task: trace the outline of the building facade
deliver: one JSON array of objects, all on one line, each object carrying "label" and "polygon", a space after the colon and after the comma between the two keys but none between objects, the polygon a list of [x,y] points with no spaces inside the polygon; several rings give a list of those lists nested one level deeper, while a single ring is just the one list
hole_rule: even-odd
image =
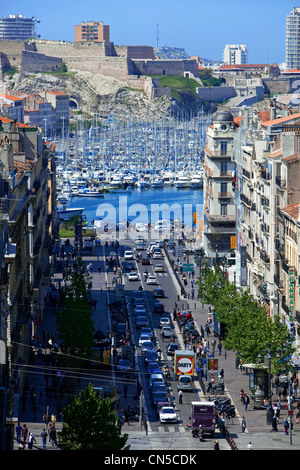
[{"label": "building facade", "polygon": [[300,7],[294,7],[292,11],[286,18],[286,66],[287,70],[294,69],[300,69]]},{"label": "building facade", "polygon": [[235,205],[234,194],[232,188],[234,164],[231,159],[232,146],[236,125],[232,114],[225,111],[216,114],[212,125],[208,128],[207,135],[207,144],[205,148],[204,165],[205,176],[203,187],[204,211],[203,236],[203,243],[205,252],[208,257],[213,259],[224,258],[234,245],[235,231]]},{"label": "building facade", "polygon": [[248,62],[248,52],[246,44],[226,44],[223,53],[223,61],[225,65],[242,64],[247,64]]},{"label": "building facade", "polygon": [[4,17],[0,18],[0,40],[13,40],[24,41],[28,39],[36,37],[36,21],[40,21],[32,17],[24,17],[21,15],[11,15],[8,17]]},{"label": "building facade", "polygon": [[[31,347],[34,343],[43,314],[47,296],[47,285],[50,275],[50,259],[52,242],[57,234],[56,193],[55,176],[55,155],[49,146],[44,144],[41,131],[36,128],[17,123],[6,118],[0,117],[0,253],[1,257],[0,284],[0,340],[2,348],[0,375],[1,386],[5,393],[6,410],[1,409],[0,416],[5,418],[18,416],[18,399],[24,384],[24,367],[28,362]],[[6,423],[0,422],[1,440]]]},{"label": "building facade", "polygon": [[79,25],[75,25],[75,42],[110,42],[110,28],[108,25],[104,25],[102,21],[99,22],[89,21],[85,23],[83,22]]}]

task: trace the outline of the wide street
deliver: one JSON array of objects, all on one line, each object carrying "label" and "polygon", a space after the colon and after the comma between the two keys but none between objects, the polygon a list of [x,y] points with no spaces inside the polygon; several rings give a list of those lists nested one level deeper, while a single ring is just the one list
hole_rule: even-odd
[{"label": "wide street", "polygon": [[[249,375],[235,367],[235,355],[229,351],[217,356],[219,363],[219,370],[224,369],[225,394],[235,406],[236,416],[227,426],[231,439],[231,446],[222,433],[216,428],[214,439],[206,438],[204,443],[193,437],[187,425],[190,421],[191,413],[191,401],[213,399],[212,395],[204,395],[196,374],[192,392],[184,391],[182,405],[178,400],[177,383],[172,370],[173,358],[167,355],[167,347],[170,342],[170,338],[162,339],[159,321],[162,316],[168,317],[175,335],[175,341],[184,349],[183,335],[178,326],[178,322],[173,320],[173,310],[176,302],[179,311],[191,311],[198,329],[204,328],[210,314],[207,306],[191,298],[192,276],[187,273],[186,298],[181,295],[179,282],[182,282],[182,274],[175,275],[172,265],[172,252],[166,244],[162,248],[162,258],[154,259],[151,255],[149,266],[137,260],[137,253],[142,253],[145,258],[149,244],[145,244],[144,250],[138,250],[135,241],[129,238],[116,247],[109,241],[106,247],[104,241],[82,252],[83,262],[91,267],[91,294],[96,303],[92,313],[96,329],[114,337],[116,342],[116,329],[121,320],[114,321],[114,308],[108,309],[108,305],[121,300],[127,314],[127,343],[134,345],[134,358],[131,373],[120,372],[116,361],[112,367],[82,370],[77,385],[78,389],[83,388],[91,381],[96,386],[106,385],[112,383],[118,387],[120,398],[118,413],[122,415],[122,410],[131,407],[144,408],[143,419],[131,419],[123,424],[122,431],[129,435],[128,442],[131,450],[174,450],[181,452],[192,450],[213,450],[214,440],[219,440],[220,450],[246,450],[248,443],[252,442],[254,450],[300,450],[300,426],[293,418],[294,427],[292,436],[283,434],[283,420],[287,412],[283,401],[278,432],[271,432],[271,426],[266,424],[266,411],[254,409],[251,402],[247,411],[243,409],[239,394],[241,387],[249,394]],[[149,386],[149,377],[139,343],[140,329],[137,324],[133,303],[134,292],[139,291],[139,285],[143,288],[142,295],[144,302],[148,324],[153,333],[153,342],[156,350],[161,350],[160,366],[167,364],[170,370],[170,378],[167,382],[168,390],[178,414],[178,423],[160,424],[155,408],[152,404]],[[34,365],[35,373],[28,369],[28,375],[31,387],[41,385],[41,392],[37,405],[38,410],[33,415],[33,409],[28,402],[22,407],[20,399],[20,410],[18,420],[21,424],[26,423],[30,431],[34,433],[37,442],[34,448],[41,448],[40,434],[43,428],[42,417],[48,406],[50,414],[56,412],[57,419],[56,428],[60,429],[62,425],[62,418],[56,410],[64,405],[67,391],[58,396],[58,392],[52,390],[52,395],[44,393],[45,365],[37,359]],[[55,339],[56,335],[54,309],[49,305],[41,325],[41,330]],[[158,284],[165,292],[165,298],[154,299],[153,290],[159,286],[152,284],[148,285],[144,277],[145,271],[156,277]],[[52,284],[57,287],[62,281],[62,270],[55,270]],[[153,306],[158,301],[164,305],[164,314],[153,313]],[[118,256],[122,274],[113,269],[113,261]],[[247,424],[245,433],[241,433],[241,418],[244,414]],[[207,338],[210,353],[212,353],[212,332]],[[54,364],[49,374],[53,376],[60,372]],[[133,259],[124,259],[126,251],[132,251]],[[122,344],[118,342],[116,348],[118,354],[122,355]],[[130,275],[133,271],[137,273],[138,280],[130,280]],[[47,443],[47,449],[55,450],[55,446]],[[164,272],[157,272],[157,265],[161,265]],[[141,386],[143,393],[139,395],[137,385]],[[110,268],[106,269],[107,261],[111,261]],[[196,267],[195,280],[198,271]],[[206,387],[208,382],[204,381]]]}]

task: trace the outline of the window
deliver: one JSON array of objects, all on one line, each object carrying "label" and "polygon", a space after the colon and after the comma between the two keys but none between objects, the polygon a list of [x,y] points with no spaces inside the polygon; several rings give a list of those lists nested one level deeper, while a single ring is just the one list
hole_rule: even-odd
[{"label": "window", "polygon": [[226,216],[227,214],[227,204],[225,203],[221,203],[220,206],[220,215],[222,216]]}]

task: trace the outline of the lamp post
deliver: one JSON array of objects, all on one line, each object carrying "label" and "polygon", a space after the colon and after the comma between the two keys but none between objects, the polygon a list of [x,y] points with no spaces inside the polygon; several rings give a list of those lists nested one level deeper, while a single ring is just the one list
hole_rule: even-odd
[{"label": "lamp post", "polygon": [[[271,348],[271,344],[268,344],[268,350],[266,351],[261,351],[258,356],[258,358],[263,358],[264,356],[263,352],[264,353],[266,353],[266,357],[268,361],[268,403],[266,419],[266,424],[272,424],[273,413],[272,404],[272,397],[271,376],[271,361],[274,356],[272,355]],[[277,351],[273,351],[276,353],[276,357],[279,358],[280,356],[280,352],[279,350]]]}]

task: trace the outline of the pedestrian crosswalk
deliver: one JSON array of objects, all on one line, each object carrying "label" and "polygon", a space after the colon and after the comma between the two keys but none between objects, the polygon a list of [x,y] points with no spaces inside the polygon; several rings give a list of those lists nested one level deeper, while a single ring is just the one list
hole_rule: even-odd
[{"label": "pedestrian crosswalk", "polygon": [[149,432],[155,433],[153,432],[168,433],[186,433],[186,426],[183,425],[175,426],[162,425],[151,423],[149,426]]}]

